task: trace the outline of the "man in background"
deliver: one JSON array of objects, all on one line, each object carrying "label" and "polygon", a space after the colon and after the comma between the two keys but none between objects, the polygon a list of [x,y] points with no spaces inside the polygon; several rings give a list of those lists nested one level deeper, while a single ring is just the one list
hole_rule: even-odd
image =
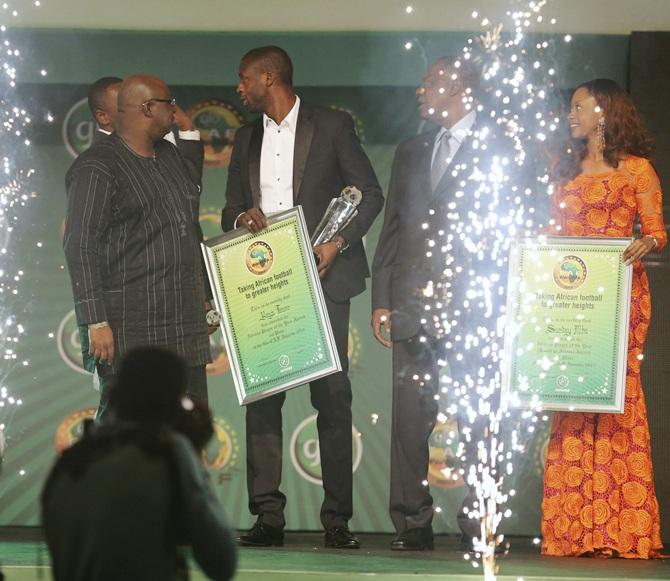
[{"label": "man in background", "polygon": [[115,123],[117,112],[118,91],[124,79],[112,76],[99,78],[89,87],[88,94],[88,105],[96,124],[96,130],[92,141],[95,142],[107,135],[111,134],[115,129]]}]

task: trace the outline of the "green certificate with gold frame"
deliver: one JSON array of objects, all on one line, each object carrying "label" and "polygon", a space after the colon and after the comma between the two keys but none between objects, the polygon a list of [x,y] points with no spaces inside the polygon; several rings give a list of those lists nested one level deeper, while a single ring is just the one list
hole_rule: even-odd
[{"label": "green certificate with gold frame", "polygon": [[503,373],[503,396],[514,405],[525,407],[540,405],[543,409],[594,412],[622,413],[624,404],[632,272],[632,267],[624,264],[623,253],[633,240],[628,238],[542,237],[517,241],[512,245],[509,264],[507,311]]},{"label": "green certificate with gold frame", "polygon": [[221,314],[221,325],[239,402],[242,406],[341,370],[340,363],[301,206],[268,217],[268,227],[254,235],[242,228],[208,240],[201,245],[217,308]]}]

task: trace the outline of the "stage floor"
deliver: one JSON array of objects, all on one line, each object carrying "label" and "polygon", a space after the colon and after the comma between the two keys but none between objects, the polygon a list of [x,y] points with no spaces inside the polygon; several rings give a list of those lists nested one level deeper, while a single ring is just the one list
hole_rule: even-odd
[{"label": "stage floor", "polygon": [[[239,570],[236,579],[242,581],[318,581],[368,580],[371,576],[377,581],[415,581],[421,577],[433,581],[451,581],[483,579],[482,567],[475,569],[457,549],[457,538],[452,536],[437,536],[435,551],[402,553],[389,551],[390,535],[360,535],[363,549],[356,551],[340,551],[322,548],[322,535],[311,533],[290,533],[286,535],[285,547],[268,549],[241,549]],[[510,553],[499,559],[499,581],[577,581],[586,580],[629,581],[670,580],[670,560],[639,561],[541,557],[529,538],[510,538]],[[48,579],[48,555],[45,547],[35,537],[35,532],[19,531],[12,533],[6,530],[0,534],[0,563],[8,581],[35,581]],[[194,581],[206,579],[195,567],[190,578]]]}]

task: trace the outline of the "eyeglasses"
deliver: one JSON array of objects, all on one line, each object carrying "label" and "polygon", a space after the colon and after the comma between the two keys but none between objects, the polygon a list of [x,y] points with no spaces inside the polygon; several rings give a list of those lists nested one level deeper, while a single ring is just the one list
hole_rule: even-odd
[{"label": "eyeglasses", "polygon": [[176,99],[172,98],[170,99],[152,98],[143,102],[141,106],[144,107],[153,102],[164,103],[168,104],[172,106],[176,106]]}]

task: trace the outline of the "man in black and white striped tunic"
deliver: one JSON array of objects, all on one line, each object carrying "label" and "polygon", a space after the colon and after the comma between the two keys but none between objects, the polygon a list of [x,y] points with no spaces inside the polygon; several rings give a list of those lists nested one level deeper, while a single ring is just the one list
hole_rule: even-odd
[{"label": "man in black and white striped tunic", "polygon": [[[174,123],[174,104],[168,86],[157,77],[133,76],[125,80],[119,92],[117,131],[94,145],[76,160],[66,176],[68,200],[65,228],[64,248],[71,277],[78,322],[89,325],[90,351],[98,361],[98,373],[108,380],[116,373],[118,360],[130,349],[140,345],[164,345],[184,358],[190,368],[188,392],[191,396],[206,401],[207,395],[205,366],[210,359],[205,310],[205,282],[199,247],[199,190],[177,148],[162,138]],[[108,395],[103,391],[98,416],[103,416]]]}]

